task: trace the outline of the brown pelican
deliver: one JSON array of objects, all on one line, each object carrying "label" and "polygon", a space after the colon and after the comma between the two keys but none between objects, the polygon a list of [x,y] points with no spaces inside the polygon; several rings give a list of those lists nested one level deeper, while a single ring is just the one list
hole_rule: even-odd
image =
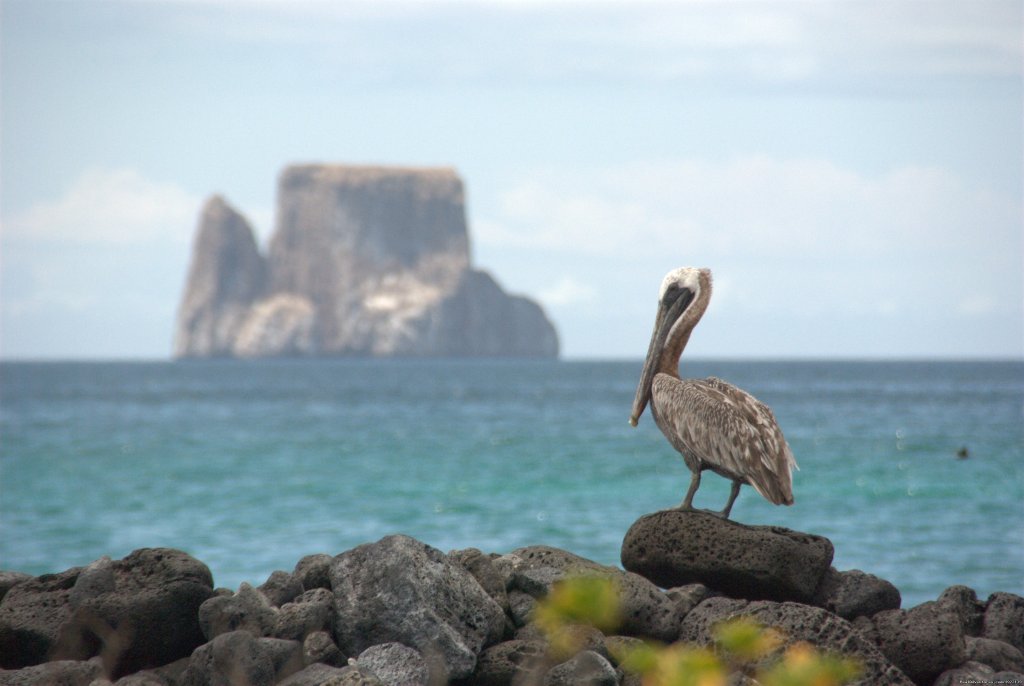
[{"label": "brown pelican", "polygon": [[712,290],[710,270],[685,267],[670,272],[662,282],[655,325],[633,405],[630,423],[634,427],[649,402],[656,425],[681,455],[693,476],[680,509],[692,510],[692,499],[700,484],[702,470],[709,469],[733,482],[731,492],[721,516],[727,519],[742,484],[748,484],[773,504],[792,505],[792,469],[798,465],[770,409],[748,393],[713,376],[703,380],[679,378],[679,360],[693,330],[708,306]]}]

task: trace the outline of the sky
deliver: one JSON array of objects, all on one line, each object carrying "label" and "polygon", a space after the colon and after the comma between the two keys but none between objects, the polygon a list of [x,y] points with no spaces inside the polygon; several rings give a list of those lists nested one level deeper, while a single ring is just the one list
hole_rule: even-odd
[{"label": "sky", "polygon": [[604,2],[475,1],[447,2],[326,2],[2,0],[0,19],[0,357],[7,359],[167,359],[200,208],[210,194],[221,193],[252,222],[264,246],[274,227],[276,176],[288,163],[315,162],[456,167],[466,185],[472,260],[509,291],[538,299],[558,328],[565,358],[640,358],[646,353],[661,278],[678,265],[710,267],[716,279],[710,308],[691,339],[687,355],[729,358],[957,358],[1024,357],[1024,163],[1022,91],[1022,2],[932,0]]}]

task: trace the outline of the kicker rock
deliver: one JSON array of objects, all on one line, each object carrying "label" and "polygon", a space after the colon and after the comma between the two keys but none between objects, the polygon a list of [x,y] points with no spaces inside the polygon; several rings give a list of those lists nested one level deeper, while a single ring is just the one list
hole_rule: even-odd
[{"label": "kicker rock", "polygon": [[205,204],[201,214],[184,296],[179,308],[175,348],[176,356],[204,357],[232,355],[237,335],[248,315],[253,302],[262,295],[266,287],[266,266],[257,246],[253,231],[247,221],[220,196],[212,196]]},{"label": "kicker rock", "polygon": [[[471,268],[462,182],[453,170],[312,165],[286,167],[279,180],[278,224],[265,259],[257,252],[251,231],[241,218],[215,221],[220,215],[208,208],[204,211],[192,267],[180,313],[176,354],[182,356],[232,355],[241,357],[331,355],[386,356],[557,356],[557,333],[536,302],[506,294],[488,274]],[[238,279],[248,286],[233,290],[209,285],[233,284]],[[224,256],[232,244],[239,252],[237,261]]]}]

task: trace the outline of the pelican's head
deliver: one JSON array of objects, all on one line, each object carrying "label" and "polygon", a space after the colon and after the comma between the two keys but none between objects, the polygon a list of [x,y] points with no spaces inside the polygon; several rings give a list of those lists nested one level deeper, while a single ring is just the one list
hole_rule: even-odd
[{"label": "pelican's head", "polygon": [[711,270],[704,268],[682,267],[671,271],[664,278],[660,288],[657,314],[649,348],[635,397],[629,424],[636,426],[638,420],[650,400],[653,380],[669,341],[680,341],[677,354],[681,354],[696,319],[691,319],[684,329],[677,328],[681,323],[682,316],[697,299],[706,304],[711,288]]}]

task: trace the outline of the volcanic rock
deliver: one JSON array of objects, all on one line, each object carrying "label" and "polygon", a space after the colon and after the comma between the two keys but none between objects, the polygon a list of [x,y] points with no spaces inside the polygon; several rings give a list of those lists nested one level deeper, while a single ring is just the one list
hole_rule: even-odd
[{"label": "volcanic rock", "polygon": [[936,602],[945,609],[956,614],[959,619],[964,636],[981,636],[983,628],[983,618],[985,610],[985,604],[978,601],[976,593],[973,589],[962,585],[955,585],[944,590]]},{"label": "volcanic rock", "polygon": [[270,686],[304,668],[301,643],[279,639],[254,637],[249,631],[240,630],[223,634],[195,650],[181,680],[182,686],[234,686],[241,683],[250,686]]},{"label": "volcanic rock", "polygon": [[502,609],[507,611],[509,607],[507,592],[508,580],[491,556],[483,554],[480,550],[472,548],[448,552],[448,558],[468,571],[488,594],[497,602]]},{"label": "volcanic rock", "polygon": [[0,670],[0,686],[39,686],[43,685],[78,686],[88,686],[96,680],[105,677],[102,661],[97,657],[87,661],[67,660],[54,661],[10,671]]},{"label": "volcanic rock", "polygon": [[465,682],[478,686],[508,686],[521,683],[538,672],[545,660],[545,648],[542,642],[516,639],[497,644],[486,649],[480,654],[473,676]]},{"label": "volcanic rock", "polygon": [[712,643],[714,626],[721,621],[745,615],[765,626],[780,628],[785,636],[786,645],[799,641],[806,641],[821,649],[856,657],[861,663],[863,670],[861,683],[877,686],[910,686],[910,681],[876,646],[848,621],[822,609],[793,602],[749,601],[715,596],[706,600],[691,611],[682,621],[680,640],[706,645]]},{"label": "volcanic rock", "polygon": [[907,610],[891,610],[880,612],[872,617],[880,649],[892,663],[898,667],[915,683],[920,685],[931,684],[940,674],[965,662],[966,650],[962,628],[958,616],[933,600]]},{"label": "volcanic rock", "polygon": [[329,571],[333,560],[332,556],[323,553],[307,555],[300,559],[292,573],[294,577],[298,579],[306,592],[316,588],[322,588],[330,590],[330,582]]},{"label": "volcanic rock", "polygon": [[979,662],[989,666],[998,671],[1009,671],[1024,673],[1024,653],[1007,643],[998,640],[980,637],[965,637],[966,658],[967,662]]},{"label": "volcanic rock", "polygon": [[272,607],[264,595],[247,583],[242,582],[236,594],[214,596],[205,601],[199,608],[198,615],[201,628],[207,640],[211,640],[221,634],[242,630],[247,631],[256,637],[270,636],[276,627],[278,619],[278,610]]},{"label": "volcanic rock", "polygon": [[272,606],[279,607],[293,600],[305,590],[301,580],[289,573],[279,570],[273,572],[267,580],[257,590],[264,595]]},{"label": "volcanic rock", "polygon": [[289,676],[277,685],[282,686],[382,686],[382,682],[349,666],[337,667],[324,664],[314,663]]},{"label": "volcanic rock", "polygon": [[6,667],[18,667],[53,659],[86,659],[102,654],[105,670],[115,678],[149,667],[164,665],[189,654],[204,641],[198,618],[199,606],[213,594],[211,574],[206,566],[185,553],[172,549],[152,548],[137,550],[118,562],[104,558],[85,568],[76,568],[58,575],[46,575],[15,586],[0,605],[0,650]]},{"label": "volcanic rock", "polygon": [[80,566],[59,573],[43,575],[23,581],[9,590],[0,604],[0,667],[7,669],[16,669],[45,662],[53,654],[59,630],[71,618],[70,593],[82,570]]},{"label": "volcanic rock", "polygon": [[328,589],[315,588],[301,594],[292,601],[283,605],[279,611],[273,635],[279,638],[302,640],[311,633],[332,630],[334,621],[334,596]]},{"label": "volcanic rock", "polygon": [[568,660],[551,668],[545,675],[542,682],[543,686],[618,686],[618,677],[616,671],[606,658],[595,652],[587,650],[579,653]]},{"label": "volcanic rock", "polygon": [[817,591],[816,604],[846,619],[851,620],[859,616],[870,617],[883,610],[898,609],[901,604],[901,596],[897,588],[889,582],[876,576],[857,570],[840,572],[830,567]]},{"label": "volcanic rock", "polygon": [[431,662],[439,659],[449,678],[462,678],[472,673],[478,653],[486,646],[500,639],[505,628],[505,616],[501,609],[470,574],[439,551],[407,536],[393,535],[372,544],[365,544],[337,556],[331,567],[331,583],[335,597],[335,636],[342,651],[353,656],[379,643],[398,642],[416,649]]},{"label": "volcanic rock", "polygon": [[955,668],[942,673],[935,681],[933,686],[963,686],[967,684],[995,684],[995,670],[985,664],[969,661]]},{"label": "volcanic rock", "polygon": [[731,597],[783,601],[812,602],[818,587],[830,566],[834,551],[829,539],[779,527],[746,525],[698,511],[666,510],[641,517],[631,526],[623,541],[621,559],[624,568],[647,578],[659,586],[671,587],[694,583],[702,583]]},{"label": "volcanic rock", "polygon": [[362,672],[372,674],[387,686],[427,686],[429,682],[429,670],[426,662],[419,652],[402,644],[392,642],[373,646],[362,652],[354,662]]},{"label": "volcanic rock", "polygon": [[596,563],[568,552],[547,546],[531,546],[518,549],[496,560],[496,564],[509,565],[513,574],[510,588],[518,590],[537,598],[546,597],[554,583],[572,576],[598,576],[612,580],[619,587],[623,633],[671,642],[677,638],[682,612],[680,606],[652,583],[640,575]]},{"label": "volcanic rock", "polygon": [[554,329],[536,302],[506,294],[488,274],[471,268],[462,182],[453,170],[315,165],[286,167],[279,180],[277,224],[266,258],[259,254],[251,228],[220,196],[210,199],[202,213],[187,284],[179,311],[175,350],[176,357],[238,356],[243,357],[336,355],[379,356],[557,356],[558,340]]},{"label": "volcanic rock", "polygon": [[332,635],[327,631],[315,631],[307,634],[303,642],[303,659],[306,665],[320,662],[328,665],[342,667],[347,665],[347,659],[334,642]]},{"label": "volcanic rock", "polygon": [[1015,594],[1003,592],[998,592],[991,595],[987,602],[982,624],[982,636],[1006,642],[1024,652],[1024,598]]},{"label": "volcanic rock", "polygon": [[0,602],[8,591],[16,585],[32,578],[32,576],[24,573],[8,571],[0,571]]}]

